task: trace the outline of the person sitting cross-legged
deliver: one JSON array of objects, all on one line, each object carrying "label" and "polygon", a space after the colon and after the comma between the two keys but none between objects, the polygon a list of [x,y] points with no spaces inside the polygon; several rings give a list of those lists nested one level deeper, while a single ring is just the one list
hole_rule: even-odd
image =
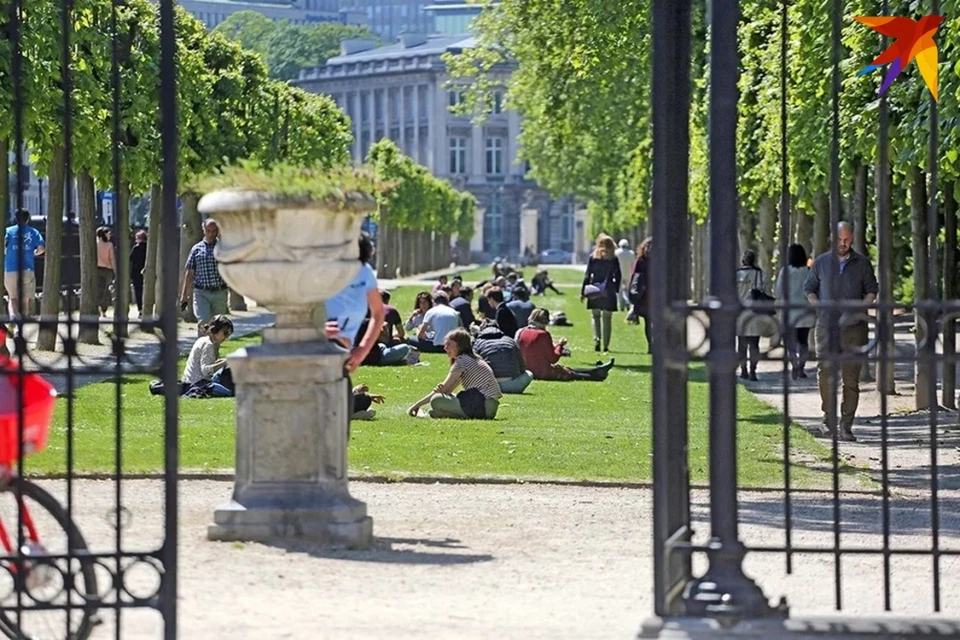
[{"label": "person sitting cross-legged", "polygon": [[369,408],[374,404],[383,404],[385,401],[385,396],[378,394],[370,394],[368,386],[364,384],[360,384],[352,389],[352,398],[353,408],[351,420],[372,420],[376,415],[376,411]]},{"label": "person sitting cross-legged", "polygon": [[615,363],[612,358],[608,363],[585,369],[574,369],[558,364],[567,340],[562,337],[555,345],[546,327],[549,321],[549,312],[539,307],[531,313],[528,326],[519,331],[516,340],[527,368],[536,380],[545,380],[568,381],[575,380],[604,381]]},{"label": "person sitting cross-legged", "polygon": [[527,370],[520,350],[514,339],[502,333],[495,321],[487,320],[483,325],[474,342],[473,348],[475,353],[490,365],[501,389],[504,394],[522,394],[533,380],[533,375]]},{"label": "person sitting cross-legged", "polygon": [[[417,417],[421,408],[429,404],[428,415],[432,418],[459,418],[494,419],[497,414],[502,393],[492,370],[486,362],[477,358],[471,346],[471,336],[466,330],[458,329],[447,335],[444,344],[444,349],[449,358],[451,366],[446,378],[428,394],[408,409],[409,416]],[[462,384],[464,390],[453,396],[453,391]]]},{"label": "person sitting cross-legged", "polygon": [[193,345],[185,367],[181,382],[186,388],[184,393],[194,397],[232,397],[235,393],[220,381],[227,368],[227,360],[219,357],[219,346],[232,335],[234,329],[232,321],[226,315],[217,315],[201,327],[202,334]]}]

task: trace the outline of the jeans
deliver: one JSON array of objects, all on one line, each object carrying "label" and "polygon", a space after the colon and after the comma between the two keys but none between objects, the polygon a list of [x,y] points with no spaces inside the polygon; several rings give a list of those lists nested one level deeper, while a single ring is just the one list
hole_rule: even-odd
[{"label": "jeans", "polygon": [[610,342],[612,329],[612,312],[607,310],[597,309],[593,309],[592,314],[593,330],[595,342],[602,343],[602,347],[604,351],[608,350]]},{"label": "jeans", "polygon": [[228,290],[224,289],[217,291],[210,291],[194,288],[193,297],[193,310],[199,324],[204,324],[210,321],[210,319],[216,315],[224,315],[228,313]]},{"label": "jeans", "polygon": [[221,378],[222,370],[213,375],[209,389],[213,397],[234,397],[235,394],[233,390],[221,384]]},{"label": "jeans", "polygon": [[[430,400],[430,407],[429,414],[431,418],[451,418],[466,419],[469,417],[464,413],[457,396],[450,394],[434,394]],[[499,405],[499,401],[494,399],[486,399],[485,404],[485,411],[487,418],[492,419],[496,416]]]},{"label": "jeans", "polygon": [[381,354],[380,366],[386,366],[397,365],[403,363],[410,352],[410,346],[405,344],[388,347],[383,345],[377,345],[381,350]]},{"label": "jeans", "polygon": [[444,353],[443,345],[435,345],[432,340],[424,340],[422,341],[415,337],[408,338],[408,344],[416,348],[423,353]]},{"label": "jeans", "polygon": [[569,369],[570,376],[569,380],[594,381],[603,381],[607,379],[609,372],[613,365],[612,361],[606,364],[596,366],[591,368]]},{"label": "jeans", "polygon": [[503,378],[498,380],[501,392],[505,394],[522,394],[531,383],[533,379],[532,372],[525,371],[514,378]]}]

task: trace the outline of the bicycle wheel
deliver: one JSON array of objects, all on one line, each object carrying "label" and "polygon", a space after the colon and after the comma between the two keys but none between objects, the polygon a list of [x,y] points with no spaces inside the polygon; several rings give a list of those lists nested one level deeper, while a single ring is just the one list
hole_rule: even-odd
[{"label": "bicycle wheel", "polygon": [[[14,478],[0,488],[0,523],[6,531],[13,549],[17,544],[17,485],[22,489],[24,509],[28,515],[24,517],[24,552],[10,554],[0,547],[0,560],[6,570],[0,567],[0,606],[9,607],[0,611],[0,631],[9,637],[19,640],[87,640],[93,628],[99,594],[94,560],[89,557],[85,540],[58,500],[41,487],[24,478]],[[70,555],[70,561],[63,558],[47,559],[43,555]],[[14,559],[23,559],[23,572],[13,563]],[[28,518],[37,537],[33,540],[27,523]],[[19,592],[21,611],[16,613]],[[71,608],[68,612],[68,590]]]}]

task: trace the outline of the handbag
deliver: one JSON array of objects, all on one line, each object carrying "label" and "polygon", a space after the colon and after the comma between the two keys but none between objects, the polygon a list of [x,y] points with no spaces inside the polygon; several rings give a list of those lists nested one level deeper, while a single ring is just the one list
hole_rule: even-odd
[{"label": "handbag", "polygon": [[[758,302],[763,304],[768,303],[775,302],[776,298],[768,294],[761,288],[762,282],[760,281],[762,272],[757,268],[755,278],[755,287],[750,292],[750,299],[755,302]],[[753,313],[771,316],[775,315],[776,310],[772,308],[766,309],[754,311]]]}]

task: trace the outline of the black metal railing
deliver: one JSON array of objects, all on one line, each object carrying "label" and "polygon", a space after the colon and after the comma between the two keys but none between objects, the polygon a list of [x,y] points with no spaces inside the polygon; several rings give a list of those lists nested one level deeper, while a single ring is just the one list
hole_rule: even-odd
[{"label": "black metal railing", "polygon": [[[121,52],[127,46],[118,24],[118,13],[127,7],[123,0],[111,0],[107,18],[85,6],[83,15],[75,13],[73,0],[38,3],[10,0],[0,21],[0,38],[9,54],[0,66],[10,103],[0,106],[9,118],[9,147],[17,180],[2,205],[4,226],[12,225],[5,251],[15,253],[16,269],[7,274],[8,294],[23,306],[0,312],[4,328],[1,343],[12,344],[10,359],[0,358],[0,498],[0,635],[12,638],[52,638],[123,637],[131,610],[153,610],[162,617],[163,638],[176,638],[177,611],[178,323],[176,278],[164,278],[155,315],[134,322],[129,316],[129,269],[124,249],[131,233],[129,218],[115,199],[113,233],[119,241],[114,317],[109,320],[77,313],[77,283],[50,276],[64,291],[45,290],[45,315],[35,313],[32,234],[11,220],[11,213],[23,211],[31,145],[47,145],[48,173],[62,176],[63,193],[50,192],[45,242],[73,248],[72,258],[93,241],[95,212],[81,211],[79,230],[73,223],[75,197],[82,194],[76,176],[91,169],[82,160],[91,150],[78,148],[77,113],[103,106],[87,104],[94,92],[75,83],[79,61],[92,44],[76,35],[77,24],[99,19],[97,38],[110,38],[108,73],[83,67],[102,83],[109,130],[109,180],[99,176],[101,188],[112,188],[116,199],[124,190],[124,152],[130,144],[122,114],[131,97],[122,93]],[[177,104],[173,0],[159,0],[159,49],[156,115],[160,154],[156,169],[162,195],[158,265],[176,270],[179,263],[179,230],[177,206]],[[165,387],[162,440],[154,444],[163,454],[162,480],[155,481],[157,504],[141,504],[127,493],[124,387],[130,374],[158,374]],[[93,380],[113,385],[112,407],[101,454],[110,457],[109,471],[94,484],[84,478],[79,458],[77,426],[83,400],[80,388]],[[32,477],[30,458],[46,423],[63,453],[62,461],[47,457],[44,478]],[[62,255],[45,254],[46,271],[61,274]],[[59,394],[57,411],[48,416],[50,392],[44,384],[51,384]],[[81,341],[107,343],[98,353],[81,346]],[[53,351],[39,349],[36,341],[46,334]],[[94,296],[93,291],[80,287],[80,297]],[[71,262],[69,273],[76,274],[80,265]]]},{"label": "black metal railing", "polygon": [[[743,559],[751,554],[782,554],[787,575],[795,573],[798,557],[832,557],[832,571],[817,573],[812,590],[830,589],[834,610],[846,610],[844,561],[870,556],[878,559],[882,576],[869,587],[882,602],[881,610],[917,614],[916,591],[898,600],[892,567],[899,558],[912,558],[913,580],[926,582],[934,613],[943,610],[944,575],[941,560],[959,555],[954,495],[944,496],[945,477],[955,486],[955,467],[942,468],[943,413],[938,406],[938,370],[955,370],[959,359],[952,346],[960,300],[937,300],[937,118],[935,101],[931,98],[928,202],[924,215],[927,226],[927,292],[908,306],[892,301],[892,257],[888,114],[886,97],[879,98],[877,180],[878,297],[836,302],[830,295],[815,306],[746,300],[733,275],[739,263],[737,157],[738,89],[738,2],[713,3],[709,12],[712,43],[709,65],[710,211],[709,293],[705,299],[691,302],[688,289],[689,221],[688,207],[690,0],[654,2],[653,56],[654,184],[653,214],[654,257],[651,287],[653,299],[654,533],[655,613],[662,618],[685,616],[714,618],[726,622],[787,618],[790,609],[780,585],[767,576],[747,577]],[[776,530],[782,544],[753,534],[759,504],[738,483],[738,367],[737,336],[747,320],[764,324],[761,360],[782,362],[782,367],[766,373],[767,395],[776,395],[782,412],[782,485],[775,487],[775,501],[762,504],[764,528]],[[876,366],[879,412],[865,437],[879,452],[878,476],[860,487],[845,480],[859,471],[844,460],[848,424],[841,424],[837,399],[843,367],[858,377],[863,366]],[[797,418],[791,396],[804,386],[793,376],[784,341],[796,309],[820,315],[817,366],[829,379],[822,416]],[[911,420],[922,431],[923,463],[897,470],[896,455],[904,437],[894,425],[887,382],[898,368],[910,364],[925,372],[931,384],[916,392],[927,412]],[[709,494],[693,493],[687,463],[687,383],[692,366],[705,366],[709,385]],[[831,1],[832,50],[831,149],[829,160],[831,255],[837,255],[842,218],[840,192],[841,168],[839,119],[842,0]],[[788,1],[780,2],[780,138],[781,170],[779,267],[785,266],[791,232],[787,150],[789,80],[786,61]],[[827,489],[795,487],[796,436],[804,426],[828,439]],[[843,328],[853,326],[867,330],[866,344],[843,349]],[[841,274],[839,260],[823,258],[824,278],[833,283]],[[906,323],[916,332],[910,346],[897,345],[896,332]],[[707,534],[693,523],[704,514],[703,501],[709,501]],[[798,533],[798,523],[817,532],[816,541]],[[706,570],[694,572],[695,558],[706,555]],[[867,541],[847,539],[851,533],[867,535]],[[944,517],[949,517],[952,529],[944,529]],[[887,0],[878,9],[888,15]],[[911,519],[899,514],[911,508]],[[907,529],[912,539],[900,540]]]}]

